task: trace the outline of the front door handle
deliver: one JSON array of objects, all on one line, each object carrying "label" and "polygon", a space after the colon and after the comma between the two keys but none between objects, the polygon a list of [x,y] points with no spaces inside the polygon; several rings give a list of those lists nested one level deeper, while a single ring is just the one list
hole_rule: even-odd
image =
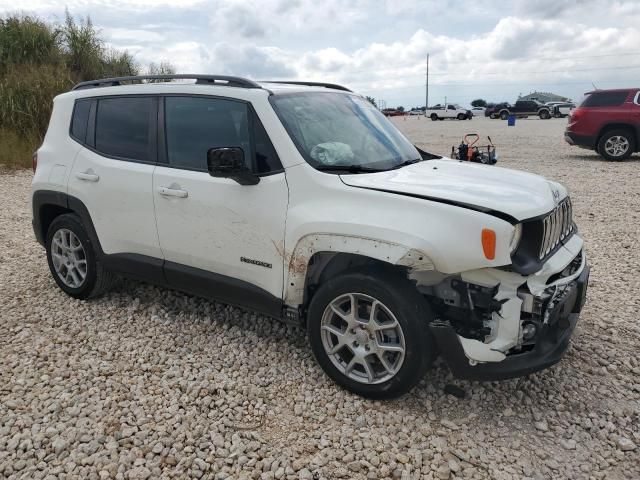
[{"label": "front door handle", "polygon": [[158,192],[160,195],[167,196],[182,198],[187,198],[189,193],[185,190],[173,188],[165,187],[162,186],[158,188]]},{"label": "front door handle", "polygon": [[85,172],[76,172],[75,174],[76,178],[80,179],[81,180],[93,182],[98,182],[99,180],[99,176],[91,171],[87,171]]}]

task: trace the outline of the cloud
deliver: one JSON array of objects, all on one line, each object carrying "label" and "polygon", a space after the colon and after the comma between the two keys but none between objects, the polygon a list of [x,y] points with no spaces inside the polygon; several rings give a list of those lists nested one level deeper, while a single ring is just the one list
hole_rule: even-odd
[{"label": "cloud", "polygon": [[113,28],[101,28],[101,33],[105,38],[109,38],[112,43],[119,43],[123,41],[155,42],[161,42],[165,40],[165,36],[153,31],[137,29]]},{"label": "cloud", "polygon": [[267,23],[261,15],[261,10],[242,4],[228,4],[217,9],[211,20],[211,25],[214,30],[214,35],[218,32],[223,32],[235,36],[246,38],[260,38],[265,36],[274,27]]},{"label": "cloud", "polygon": [[290,67],[291,61],[285,52],[273,47],[237,46],[225,43],[220,43],[211,48],[211,55],[210,68],[217,73],[251,77],[255,79],[272,79],[285,78],[289,79],[296,76],[296,72]]},{"label": "cloud", "polygon": [[[365,93],[384,97],[394,104],[419,100],[423,96],[426,54],[431,58],[431,87],[435,93],[460,102],[481,95],[513,101],[520,91],[547,88],[569,96],[577,96],[594,82],[604,87],[635,83],[640,65],[638,18],[640,14],[640,2],[635,0],[515,0],[511,3],[500,0],[402,0],[258,0],[65,0],[73,15],[90,15],[110,45],[129,49],[139,63],[170,61],[179,71],[223,73],[263,78],[322,80],[343,83]],[[20,10],[55,19],[63,18],[64,9],[57,0],[21,0]],[[15,12],[15,0],[0,0],[0,12]]]}]

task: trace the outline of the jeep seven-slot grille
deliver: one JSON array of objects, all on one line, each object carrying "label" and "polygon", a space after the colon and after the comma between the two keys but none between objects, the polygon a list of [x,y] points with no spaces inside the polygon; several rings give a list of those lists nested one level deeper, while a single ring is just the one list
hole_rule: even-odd
[{"label": "jeep seven-slot grille", "polygon": [[539,258],[542,259],[555,249],[561,241],[570,236],[575,228],[572,219],[572,205],[569,197],[567,197],[551,212],[541,220],[543,228],[542,240],[539,251]]}]

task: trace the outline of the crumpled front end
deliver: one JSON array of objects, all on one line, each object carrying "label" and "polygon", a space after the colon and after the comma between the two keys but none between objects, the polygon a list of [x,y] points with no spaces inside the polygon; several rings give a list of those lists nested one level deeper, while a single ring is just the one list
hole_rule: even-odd
[{"label": "crumpled front end", "polygon": [[430,326],[442,354],[456,377],[483,380],[511,378],[543,369],[558,362],[567,348],[580,311],[585,302],[589,271],[581,237],[574,233],[547,259],[536,273],[529,275],[518,273],[511,268],[485,268],[447,276],[432,272],[413,272],[412,276],[422,293],[427,296],[436,313],[436,319]]}]

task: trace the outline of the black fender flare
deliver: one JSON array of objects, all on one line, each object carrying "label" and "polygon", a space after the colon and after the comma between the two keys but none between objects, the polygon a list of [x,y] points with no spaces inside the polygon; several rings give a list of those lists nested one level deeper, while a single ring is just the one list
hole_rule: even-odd
[{"label": "black fender flare", "polygon": [[87,231],[90,240],[100,258],[104,255],[90,214],[85,204],[79,199],[63,192],[50,190],[38,190],[33,193],[32,200],[32,208],[33,216],[32,223],[36,239],[40,244],[44,246],[47,232],[46,222],[47,218],[44,218],[43,213],[47,206],[55,206],[65,210],[69,213],[74,213],[78,215]]}]

